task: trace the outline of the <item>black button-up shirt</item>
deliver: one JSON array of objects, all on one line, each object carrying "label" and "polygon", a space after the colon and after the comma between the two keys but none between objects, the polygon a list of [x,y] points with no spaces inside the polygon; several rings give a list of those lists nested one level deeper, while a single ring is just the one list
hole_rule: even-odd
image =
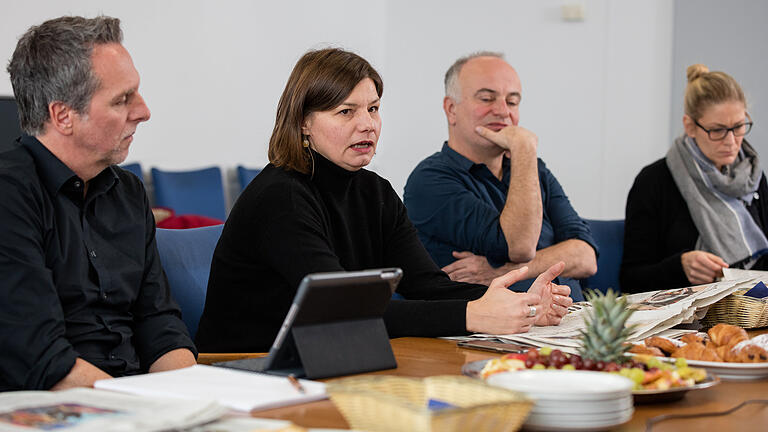
[{"label": "black button-up shirt", "polygon": [[172,299],[158,256],[155,240],[155,225],[142,183],[134,176],[112,165],[88,182],[85,196],[86,184],[34,137],[24,135],[18,144],[0,154],[0,390],[19,389],[48,389],[67,376],[78,356],[114,376],[129,375],[144,372],[162,355],[176,348],[187,348],[197,353],[180,318],[180,308]]}]

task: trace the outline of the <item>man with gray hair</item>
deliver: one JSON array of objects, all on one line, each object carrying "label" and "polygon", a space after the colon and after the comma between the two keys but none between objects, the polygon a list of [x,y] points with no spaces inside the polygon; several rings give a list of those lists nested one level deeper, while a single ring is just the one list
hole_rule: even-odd
[{"label": "man with gray hair", "polygon": [[138,124],[149,119],[150,112],[139,92],[139,76],[122,42],[119,19],[104,17],[93,18],[61,17],[30,28],[19,40],[8,67],[25,134],[0,155],[0,239],[0,305],[0,390],[37,389],[59,389],[91,385],[99,379],[179,368],[195,364],[196,351],[172,298],[158,258],[153,217],[140,179],[114,165],[125,160]]},{"label": "man with gray hair", "polygon": [[516,268],[528,266],[528,278],[511,286],[516,291],[526,291],[535,277],[557,262],[564,261],[567,265],[556,283],[570,286],[573,300],[583,300],[578,280],[596,273],[596,247],[588,226],[575,212],[557,180],[537,156],[538,137],[518,124],[522,90],[517,72],[498,53],[480,52],[457,60],[446,73],[443,107],[448,121],[448,139],[441,150],[421,162],[410,175],[405,187],[404,202],[422,241],[434,260],[453,280],[487,284],[494,278]]}]

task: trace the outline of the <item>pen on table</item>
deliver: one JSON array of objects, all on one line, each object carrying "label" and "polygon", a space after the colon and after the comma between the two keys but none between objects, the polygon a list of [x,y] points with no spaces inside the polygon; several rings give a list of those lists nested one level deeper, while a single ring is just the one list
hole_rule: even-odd
[{"label": "pen on table", "polygon": [[292,386],[298,391],[303,394],[307,392],[305,389],[302,385],[296,378],[295,376],[291,374],[287,377]]}]

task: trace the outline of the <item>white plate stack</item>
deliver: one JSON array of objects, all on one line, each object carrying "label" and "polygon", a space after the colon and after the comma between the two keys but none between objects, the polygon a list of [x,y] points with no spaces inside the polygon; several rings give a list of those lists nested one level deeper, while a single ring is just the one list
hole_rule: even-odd
[{"label": "white plate stack", "polygon": [[632,393],[633,382],[628,379],[617,375],[602,372],[584,371],[542,370],[524,370],[522,371],[498,373],[487,378],[487,383],[524,393],[529,398],[535,400],[535,404],[523,428],[530,430],[591,431],[611,428],[629,421],[634,411]]}]

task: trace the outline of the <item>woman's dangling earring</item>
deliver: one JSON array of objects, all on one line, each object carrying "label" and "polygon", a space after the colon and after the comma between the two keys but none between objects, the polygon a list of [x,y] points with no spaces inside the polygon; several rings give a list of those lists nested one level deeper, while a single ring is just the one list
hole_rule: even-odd
[{"label": "woman's dangling earring", "polygon": [[310,144],[309,139],[308,141],[308,136],[304,135],[306,136],[303,136],[303,146],[304,148],[308,148]]}]

